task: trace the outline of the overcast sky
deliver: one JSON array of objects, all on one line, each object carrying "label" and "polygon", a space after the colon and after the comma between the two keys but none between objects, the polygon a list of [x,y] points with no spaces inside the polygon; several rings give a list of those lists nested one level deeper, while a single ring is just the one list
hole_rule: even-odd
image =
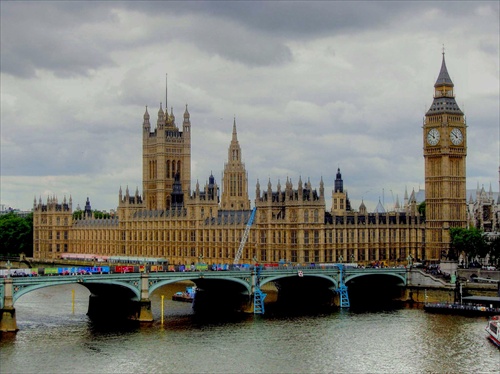
[{"label": "overcast sky", "polygon": [[274,189],[289,176],[296,189],[299,176],[317,189],[322,176],[329,210],[336,171],[339,166],[353,207],[357,209],[363,199],[369,211],[373,211],[379,199],[389,208],[406,191],[424,189],[423,118],[432,101],[434,85],[440,69],[444,44],[447,68],[454,83],[457,103],[466,115],[468,128],[467,189],[474,189],[479,184],[498,192],[500,155],[499,82],[499,2],[462,1],[426,2],[283,2],[77,2],[71,1],[1,2],[1,204],[25,210],[32,209],[34,198],[56,195],[61,200],[72,195],[74,205],[84,206],[88,196],[94,209],[105,210],[117,208],[119,187],[142,191],[142,122],[146,104],[155,125],[160,102],[165,105],[165,76],[168,72],[168,107],[172,107],[180,127],[186,103],[192,118],[192,190],[198,180],[203,187],[212,171],[219,185],[231,137],[234,116],[243,158],[249,178],[250,199],[254,202],[256,181],[265,187],[270,179]]}]

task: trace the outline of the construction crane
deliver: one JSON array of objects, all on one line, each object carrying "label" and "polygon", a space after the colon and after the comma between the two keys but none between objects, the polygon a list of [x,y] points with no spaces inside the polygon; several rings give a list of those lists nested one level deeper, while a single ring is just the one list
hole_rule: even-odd
[{"label": "construction crane", "polygon": [[237,265],[242,255],[244,247],[246,243],[248,236],[248,234],[252,225],[255,215],[257,207],[254,207],[251,213],[250,217],[248,221],[241,241],[233,262],[234,265]]}]

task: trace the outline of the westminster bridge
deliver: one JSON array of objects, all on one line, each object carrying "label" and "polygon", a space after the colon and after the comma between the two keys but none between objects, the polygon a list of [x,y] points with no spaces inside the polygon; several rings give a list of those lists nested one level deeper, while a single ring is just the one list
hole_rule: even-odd
[{"label": "westminster bridge", "polygon": [[340,307],[349,307],[349,295],[346,289],[357,284],[365,288],[376,283],[380,293],[384,293],[387,285],[404,289],[411,280],[410,270],[403,268],[354,268],[346,267],[341,264],[332,264],[328,267],[285,267],[266,269],[259,267],[242,268],[237,270],[217,271],[153,272],[91,274],[77,274],[45,276],[6,277],[0,280],[0,306],[1,312],[0,331],[18,331],[14,305],[19,298],[28,293],[46,287],[69,284],[79,284],[90,290],[88,313],[89,317],[99,319],[114,319],[119,316],[145,323],[153,321],[151,306],[150,295],[162,286],[183,281],[193,281],[197,288],[193,308],[229,303],[231,307],[250,313],[264,313],[264,299],[266,295],[261,290],[266,284],[273,283],[278,290],[279,298],[298,298],[307,294],[316,299],[325,298],[335,302]]}]

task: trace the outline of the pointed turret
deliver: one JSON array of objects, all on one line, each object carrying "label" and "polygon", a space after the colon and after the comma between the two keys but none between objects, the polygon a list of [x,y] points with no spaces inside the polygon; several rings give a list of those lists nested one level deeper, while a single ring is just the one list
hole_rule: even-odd
[{"label": "pointed turret", "polygon": [[146,130],[149,134],[151,126],[150,125],[150,114],[149,116],[147,105],[145,111],[145,112],[143,116],[143,128],[146,133]]},{"label": "pointed turret", "polygon": [[173,113],[173,107],[171,107],[171,112],[169,117],[169,121],[171,125],[175,127],[175,117]]},{"label": "pointed turret", "polygon": [[190,114],[188,110],[188,104],[186,104],[185,109],[184,116],[183,114],[184,119],[183,123],[185,124],[189,124],[190,122]]},{"label": "pointed turret", "polygon": [[232,132],[232,138],[228,150],[228,160],[224,167],[222,182],[223,187],[221,201],[223,209],[236,210],[250,210],[250,201],[248,197],[248,176],[243,162],[242,161],[242,154],[237,135],[236,125],[236,121],[234,117]]},{"label": "pointed turret", "polygon": [[442,57],[442,63],[440,71],[437,79],[434,86],[436,88],[444,86],[450,87],[454,87],[454,85],[447,70],[446,64],[445,61],[445,54],[443,50]]},{"label": "pointed turret", "polygon": [[287,177],[285,187],[285,199],[288,200],[293,200],[293,185],[291,181],[287,175]]},{"label": "pointed turret", "polygon": [[396,212],[399,212],[400,208],[399,198],[397,194],[396,197],[395,207],[394,208]]},{"label": "pointed turret", "polygon": [[160,107],[158,111],[157,123],[157,127],[160,128],[165,125],[165,114],[162,107],[162,103],[160,103]]},{"label": "pointed turret", "polygon": [[377,205],[377,206],[375,210],[375,213],[381,214],[386,212],[385,209],[382,204],[380,200],[380,197]]},{"label": "pointed turret", "polygon": [[364,202],[363,198],[362,201],[359,207],[359,212],[360,214],[365,215],[367,211],[366,207],[364,203]]},{"label": "pointed turret", "polygon": [[91,218],[92,216],[91,204],[90,203],[89,197],[87,197],[87,198],[84,210],[84,214],[83,214],[85,218]]},{"label": "pointed turret", "polygon": [[428,111],[427,110],[426,116],[434,114],[442,114],[446,113],[463,115],[463,114],[455,100],[453,89],[454,85],[448,73],[445,62],[444,51],[443,53],[442,63],[439,75],[434,86],[435,90],[433,103]]},{"label": "pointed turret", "polygon": [[335,181],[334,188],[334,192],[343,192],[343,183],[342,176],[340,172],[340,168],[338,168]]},{"label": "pointed turret", "polygon": [[237,136],[236,123],[235,116],[233,119],[233,124],[232,137],[232,141],[237,141]]}]

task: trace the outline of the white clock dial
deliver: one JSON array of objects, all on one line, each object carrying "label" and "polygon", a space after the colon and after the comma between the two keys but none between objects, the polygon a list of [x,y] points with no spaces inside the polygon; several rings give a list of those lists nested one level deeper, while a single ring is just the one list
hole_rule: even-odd
[{"label": "white clock dial", "polygon": [[429,145],[434,146],[439,143],[440,138],[440,134],[438,130],[436,129],[431,129],[427,134],[427,141]]},{"label": "white clock dial", "polygon": [[463,136],[461,130],[457,128],[455,128],[451,130],[450,134],[450,138],[451,142],[455,145],[458,145],[462,143],[463,141]]}]

